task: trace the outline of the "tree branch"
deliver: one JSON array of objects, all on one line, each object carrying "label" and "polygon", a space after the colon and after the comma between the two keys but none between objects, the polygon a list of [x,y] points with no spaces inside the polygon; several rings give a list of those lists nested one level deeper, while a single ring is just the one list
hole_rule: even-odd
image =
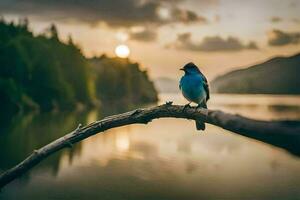
[{"label": "tree branch", "polygon": [[171,117],[176,118],[180,118],[196,120],[200,120],[223,128],[247,137],[253,138],[285,149],[296,155],[300,155],[300,125],[292,127],[286,123],[278,122],[272,122],[253,120],[237,115],[228,114],[220,111],[198,108],[192,108],[176,105],[172,105],[172,101],[163,105],[150,108],[141,109],[137,109],[133,111],[107,117],[99,121],[94,122],[82,128],[80,124],[75,130],[64,136],[35,151],[20,163],[14,167],[1,174],[0,179],[0,188],[6,185],[32,168],[48,156],[64,148],[70,148],[73,144],[100,132],[113,128],[133,124],[146,124],[154,119]]}]

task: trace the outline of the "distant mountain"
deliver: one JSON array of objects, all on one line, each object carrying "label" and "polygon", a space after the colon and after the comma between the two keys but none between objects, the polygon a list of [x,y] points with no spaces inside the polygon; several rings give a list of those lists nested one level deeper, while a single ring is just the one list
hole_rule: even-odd
[{"label": "distant mountain", "polygon": [[155,79],[154,82],[156,89],[161,93],[178,93],[180,91],[179,88],[179,82],[176,80],[169,78],[165,77],[162,77]]},{"label": "distant mountain", "polygon": [[269,60],[260,64],[255,65],[248,68],[232,71],[224,75],[218,77],[213,80],[210,85],[212,92],[221,93],[239,93],[262,94],[300,94],[300,53],[289,57],[276,57]]}]

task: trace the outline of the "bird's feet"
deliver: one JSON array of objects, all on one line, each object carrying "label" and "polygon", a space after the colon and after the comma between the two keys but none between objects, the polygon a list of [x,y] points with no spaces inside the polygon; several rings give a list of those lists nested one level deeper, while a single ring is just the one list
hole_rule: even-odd
[{"label": "bird's feet", "polygon": [[190,103],[191,105],[191,102],[185,105],[184,106],[183,111],[187,108],[191,108]]},{"label": "bird's feet", "polygon": [[190,104],[192,103],[188,103],[187,105],[186,103],[184,107],[187,108],[191,108]]},{"label": "bird's feet", "polygon": [[205,109],[207,109],[207,105],[205,104],[198,104],[196,108],[196,109],[200,108]]}]

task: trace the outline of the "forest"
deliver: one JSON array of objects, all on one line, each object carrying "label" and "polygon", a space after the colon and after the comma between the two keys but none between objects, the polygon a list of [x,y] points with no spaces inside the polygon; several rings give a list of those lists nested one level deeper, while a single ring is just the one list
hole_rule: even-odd
[{"label": "forest", "polygon": [[135,104],[143,104],[156,102],[158,98],[154,85],[147,75],[147,71],[141,69],[140,64],[132,62],[128,59],[115,58],[111,58],[104,55],[98,57],[90,58],[85,57],[78,46],[75,44],[70,35],[67,42],[61,41],[56,26],[53,24],[46,30],[42,33],[37,35],[30,31],[28,19],[22,19],[17,23],[0,20],[0,97],[1,101],[0,108],[3,112],[12,114],[34,110],[42,111],[65,110],[72,110],[80,108],[85,108],[104,105],[107,103],[124,104],[128,106]]}]

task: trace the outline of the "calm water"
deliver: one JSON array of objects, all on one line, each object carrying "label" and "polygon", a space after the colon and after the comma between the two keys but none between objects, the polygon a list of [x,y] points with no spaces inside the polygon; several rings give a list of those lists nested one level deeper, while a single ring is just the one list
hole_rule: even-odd
[{"label": "calm water", "polygon": [[[161,119],[154,121],[146,126],[142,125],[134,125],[111,130],[83,141],[71,149],[60,152],[47,159],[23,177],[4,188],[0,194],[0,199],[131,199],[151,199],[155,200],[164,199],[300,199],[300,159],[279,148],[237,135],[214,126],[207,125],[207,130],[202,133],[195,131],[195,125],[193,121],[174,119]],[[16,117],[12,122],[1,124],[0,141],[0,171],[13,166],[24,158],[34,149],[42,146],[76,127],[79,122],[85,124],[102,117],[97,111],[82,113],[30,115]],[[230,95],[213,95],[208,107],[260,119],[285,119],[300,120],[300,96]],[[161,101],[171,100],[177,103],[186,103],[178,94],[166,94],[161,96]]]}]

